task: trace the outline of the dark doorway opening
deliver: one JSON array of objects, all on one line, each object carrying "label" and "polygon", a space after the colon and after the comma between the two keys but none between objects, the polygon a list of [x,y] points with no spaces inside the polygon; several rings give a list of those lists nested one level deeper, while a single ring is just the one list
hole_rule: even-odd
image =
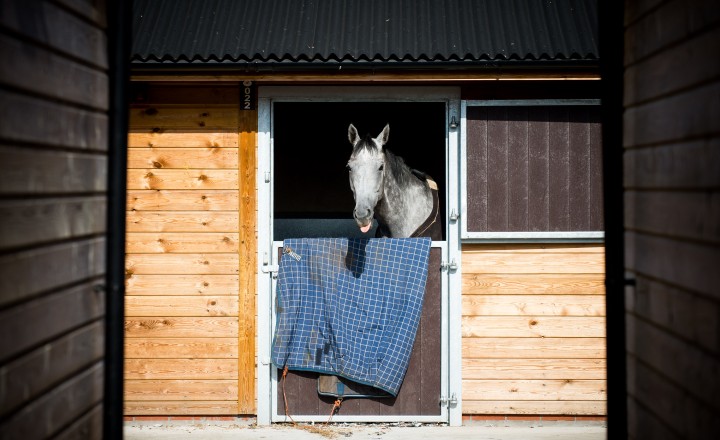
[{"label": "dark doorway opening", "polygon": [[[349,237],[362,236],[352,218],[354,203],[345,166],[352,150],[346,132],[350,123],[354,124],[363,136],[366,132],[375,138],[386,124],[390,124],[390,139],[386,147],[403,158],[408,165],[432,176],[439,185],[441,216],[444,231],[446,166],[446,104],[441,102],[434,103],[410,102],[364,102],[292,103],[274,103],[273,112],[274,156],[274,239],[324,237]],[[373,231],[365,237],[372,237]]]}]

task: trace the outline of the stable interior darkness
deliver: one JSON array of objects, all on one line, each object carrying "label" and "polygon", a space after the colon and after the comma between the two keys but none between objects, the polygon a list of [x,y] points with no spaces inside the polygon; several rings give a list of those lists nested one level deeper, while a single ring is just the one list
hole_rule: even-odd
[{"label": "stable interior darkness", "polygon": [[381,132],[386,123],[390,123],[390,137],[386,147],[403,158],[409,166],[429,174],[439,184],[440,218],[444,225],[445,216],[446,150],[445,103],[406,103],[343,102],[339,103],[274,103],[273,112],[274,160],[274,239],[325,237],[374,237],[374,229],[365,235],[360,232],[352,217],[354,201],[345,166],[353,149],[346,133],[351,122],[363,136],[368,133],[374,138]]}]

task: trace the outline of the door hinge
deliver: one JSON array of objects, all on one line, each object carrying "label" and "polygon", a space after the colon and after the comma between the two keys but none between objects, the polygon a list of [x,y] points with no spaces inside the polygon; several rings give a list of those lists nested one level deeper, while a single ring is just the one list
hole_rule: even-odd
[{"label": "door hinge", "polygon": [[445,396],[441,396],[439,402],[440,406],[448,406],[448,408],[456,406],[458,401],[457,400],[456,393],[453,393],[449,398]]},{"label": "door hinge", "polygon": [[274,277],[276,276],[279,270],[279,265],[274,265],[270,264],[267,252],[263,252],[263,257],[261,271],[264,273],[268,273],[272,275]]},{"label": "door hinge", "polygon": [[450,263],[443,261],[440,266],[441,271],[445,271],[446,270],[450,272],[454,272],[458,270],[458,266],[454,257]]},{"label": "door hinge", "polygon": [[453,208],[450,213],[449,216],[449,218],[451,222],[455,222],[459,219],[460,215],[456,210],[456,209]]}]

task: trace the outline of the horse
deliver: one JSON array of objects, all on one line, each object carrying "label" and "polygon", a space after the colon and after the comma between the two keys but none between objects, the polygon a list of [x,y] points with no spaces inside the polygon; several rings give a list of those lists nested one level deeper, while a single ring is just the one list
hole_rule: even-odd
[{"label": "horse", "polygon": [[401,157],[397,156],[385,147],[389,139],[389,123],[375,139],[368,135],[360,137],[354,125],[350,124],[348,128],[348,138],[353,147],[351,155],[346,166],[355,202],[353,216],[362,233],[366,233],[370,230],[373,218],[377,218],[378,224],[377,237],[405,238],[410,237],[428,236],[440,241],[442,234],[440,222],[437,184],[426,174],[410,168]]}]

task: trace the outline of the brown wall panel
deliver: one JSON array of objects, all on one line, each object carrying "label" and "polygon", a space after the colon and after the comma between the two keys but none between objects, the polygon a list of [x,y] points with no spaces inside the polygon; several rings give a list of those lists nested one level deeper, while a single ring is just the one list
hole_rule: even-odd
[{"label": "brown wall panel", "polygon": [[105,9],[104,1],[78,2],[69,9],[58,2],[6,0],[0,7],[0,172],[0,311],[0,439],[58,438],[101,438],[102,417],[105,296],[104,289],[108,130],[108,83]]},{"label": "brown wall panel", "polygon": [[467,111],[467,177],[467,223],[469,232],[541,232],[602,231],[601,155],[599,109],[595,106],[553,106],[470,106]]}]

